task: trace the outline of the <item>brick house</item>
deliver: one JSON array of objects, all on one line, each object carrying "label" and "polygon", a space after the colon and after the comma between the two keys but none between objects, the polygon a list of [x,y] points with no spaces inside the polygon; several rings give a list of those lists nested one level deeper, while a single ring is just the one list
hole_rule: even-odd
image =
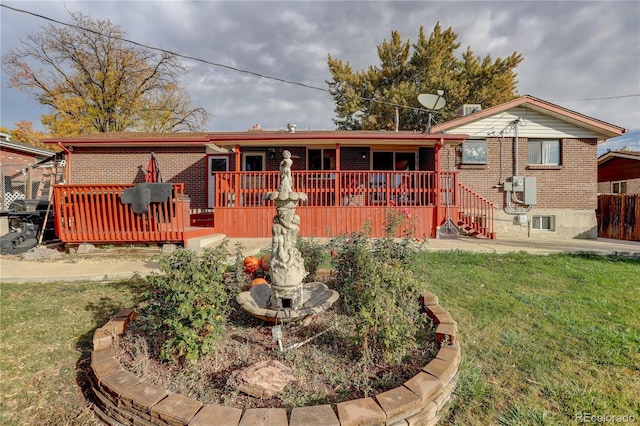
[{"label": "brick house", "polygon": [[597,206],[597,145],[611,138],[626,133],[625,129],[530,96],[526,95],[506,103],[484,110],[480,109],[435,127],[435,132],[468,134],[468,138],[452,150],[449,167],[458,171],[460,180],[497,205],[495,229],[497,236],[545,238],[597,238],[596,210]]},{"label": "brick house", "polygon": [[468,232],[485,237],[595,237],[596,179],[596,145],[607,138],[623,134],[625,129],[564,109],[528,95],[502,105],[466,115],[432,128],[430,133],[358,131],[296,131],[294,125],[283,131],[266,131],[255,128],[245,132],[189,133],[167,134],[114,133],[46,140],[66,151],[69,183],[99,185],[143,182],[150,153],[154,151],[165,182],[181,182],[190,200],[191,217],[212,226],[212,230],[233,237],[270,237],[274,208],[264,197],[265,193],[277,189],[279,164],[284,150],[290,151],[293,159],[294,189],[308,193],[309,200],[297,209],[301,219],[301,236],[332,236],[358,230],[368,221],[374,236],[380,235],[388,209],[395,209],[410,217],[417,236],[434,238],[442,225],[450,220]]},{"label": "brick house", "polygon": [[632,194],[636,194],[640,193],[640,151],[610,151],[598,157],[598,193],[603,194],[625,193]]},{"label": "brick house", "polygon": [[0,162],[1,168],[0,175],[2,183],[2,190],[0,193],[0,210],[6,210],[12,202],[18,199],[35,198],[42,180],[43,174],[48,171],[44,168],[33,168],[36,164],[53,156],[55,152],[45,149],[38,148],[32,145],[20,142],[11,141],[8,135],[4,133],[0,135]]}]

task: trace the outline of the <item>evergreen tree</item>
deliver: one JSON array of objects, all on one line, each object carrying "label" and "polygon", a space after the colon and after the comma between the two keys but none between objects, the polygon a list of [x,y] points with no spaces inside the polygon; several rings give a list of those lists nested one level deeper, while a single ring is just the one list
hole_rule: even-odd
[{"label": "evergreen tree", "polygon": [[334,122],[341,130],[395,130],[395,109],[398,108],[399,130],[422,130],[426,125],[426,113],[417,100],[419,93],[434,93],[443,90],[447,102],[444,108],[437,113],[440,122],[455,117],[456,109],[466,103],[478,103],[485,107],[490,107],[514,98],[517,94],[515,69],[524,57],[515,51],[510,57],[493,60],[489,54],[483,59],[474,55],[469,46],[459,59],[455,54],[460,45],[455,32],[450,27],[443,31],[438,22],[427,39],[422,26],[419,32],[417,43],[411,45],[409,40],[403,41],[397,31],[392,31],[390,41],[385,40],[377,47],[380,64],[361,71],[353,71],[349,63],[328,55],[328,65],[333,79],[327,82],[336,105],[335,110],[337,117]]}]

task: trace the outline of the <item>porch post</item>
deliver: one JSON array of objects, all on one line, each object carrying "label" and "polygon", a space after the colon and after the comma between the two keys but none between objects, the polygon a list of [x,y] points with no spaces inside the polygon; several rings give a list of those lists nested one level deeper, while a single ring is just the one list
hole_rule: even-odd
[{"label": "porch post", "polygon": [[334,206],[338,206],[341,205],[340,192],[341,194],[341,174],[340,169],[341,171],[340,160],[340,144],[336,142],[336,173],[334,189],[335,192],[334,197]]},{"label": "porch post", "polygon": [[436,235],[437,237],[437,230],[440,226],[443,219],[442,211],[441,206],[441,172],[440,151],[444,144],[443,138],[441,138],[434,147],[434,157],[435,179],[435,195],[434,199],[435,205],[435,215]]},{"label": "porch post", "polygon": [[235,180],[234,184],[235,198],[235,207],[241,206],[240,197],[240,178],[241,164],[240,145],[237,144],[235,147],[235,171],[234,176],[235,174],[234,180]]}]

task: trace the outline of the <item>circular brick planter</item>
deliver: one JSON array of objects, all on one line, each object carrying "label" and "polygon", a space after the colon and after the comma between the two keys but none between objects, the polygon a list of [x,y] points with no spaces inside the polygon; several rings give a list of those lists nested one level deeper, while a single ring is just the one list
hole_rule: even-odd
[{"label": "circular brick planter", "polygon": [[108,425],[231,425],[235,426],[256,425],[300,426],[305,425],[347,426],[356,425],[436,425],[443,412],[443,408],[450,398],[456,384],[461,357],[460,345],[458,341],[456,321],[438,304],[438,297],[425,290],[420,296],[420,303],[436,325],[436,340],[443,345],[437,355],[420,372],[400,386],[371,397],[337,403],[335,411],[331,405],[293,407],[289,420],[285,408],[254,408],[242,409],[212,404],[203,404],[198,401],[179,394],[173,394],[164,388],[147,382],[124,369],[116,359],[113,343],[114,337],[123,333],[137,313],[133,308],[120,311],[94,333],[90,369],[88,376],[94,397],[94,409],[97,416]]}]

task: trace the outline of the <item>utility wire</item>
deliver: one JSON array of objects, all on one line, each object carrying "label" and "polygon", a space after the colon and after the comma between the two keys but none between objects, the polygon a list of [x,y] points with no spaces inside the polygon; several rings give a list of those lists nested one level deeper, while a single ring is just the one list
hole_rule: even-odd
[{"label": "utility wire", "polygon": [[[39,18],[61,25],[92,33],[104,37],[121,41],[147,49],[157,51],[168,54],[213,66],[224,68],[233,71],[280,82],[287,84],[294,85],[331,94],[330,90],[320,87],[295,81],[267,75],[253,71],[243,69],[211,61],[197,57],[180,53],[166,49],[153,46],[122,37],[116,37],[74,24],[64,22],[33,12],[2,4],[0,6],[14,11],[27,14]],[[427,111],[426,109],[413,107],[379,100],[372,98],[368,98],[355,95],[360,99],[366,101],[387,105],[395,107],[400,107],[417,111]]]},{"label": "utility wire", "polygon": [[[55,23],[61,25],[92,33],[100,36],[118,40],[147,49],[157,51],[168,54],[213,66],[227,69],[233,71],[250,75],[257,77],[276,81],[287,84],[298,86],[331,94],[330,90],[321,87],[268,75],[227,65],[188,55],[134,41],[123,37],[116,37],[74,24],[63,22],[37,13],[2,4],[0,6],[17,12],[26,14]],[[378,100],[373,98],[368,98],[356,95],[361,100],[395,107],[399,107],[416,111],[428,111],[427,109]],[[634,97],[639,97],[640,94],[625,95],[589,98],[569,100],[552,100],[549,102],[571,102],[601,100],[616,99]]]}]

